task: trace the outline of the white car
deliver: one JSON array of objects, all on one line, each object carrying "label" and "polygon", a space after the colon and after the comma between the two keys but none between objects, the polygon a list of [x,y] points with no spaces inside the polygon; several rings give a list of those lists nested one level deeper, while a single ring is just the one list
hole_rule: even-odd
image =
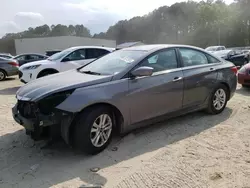
[{"label": "white car", "polygon": [[19,77],[21,82],[26,83],[30,82],[32,80],[45,76],[65,71],[72,69],[74,69],[87,64],[95,59],[112,52],[116,49],[115,48],[111,48],[94,46],[81,46],[77,47],[71,47],[53,55],[47,59],[39,61],[29,63],[22,65],[19,69]]}]

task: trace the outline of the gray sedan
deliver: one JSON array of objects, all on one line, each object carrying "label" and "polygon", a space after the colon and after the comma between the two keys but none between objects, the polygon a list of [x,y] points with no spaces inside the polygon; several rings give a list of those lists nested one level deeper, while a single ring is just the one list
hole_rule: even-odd
[{"label": "gray sedan", "polygon": [[222,112],[235,92],[237,83],[236,75],[238,70],[233,64],[215,56],[199,48],[182,45],[145,45],[119,50],[104,56],[84,66],[77,69],[49,76],[32,81],[19,89],[16,96],[18,101],[12,110],[14,119],[21,125],[25,127],[26,131],[35,140],[46,138],[45,135],[56,139],[59,135],[70,145],[88,153],[95,154],[102,151],[110,142],[115,129],[120,133],[124,133],[136,128],[155,123],[173,117],[200,110],[205,110],[211,114],[218,114]]},{"label": "gray sedan", "polygon": [[6,77],[11,76],[17,75],[18,73],[18,69],[19,65],[17,61],[13,59],[10,59],[0,58],[0,81],[2,81],[6,79]]}]

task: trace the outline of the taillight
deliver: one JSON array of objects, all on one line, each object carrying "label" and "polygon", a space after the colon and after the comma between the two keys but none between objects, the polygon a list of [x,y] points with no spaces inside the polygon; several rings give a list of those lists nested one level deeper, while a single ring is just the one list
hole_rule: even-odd
[{"label": "taillight", "polygon": [[238,71],[237,67],[233,66],[235,67],[232,67],[231,69],[234,73],[236,76]]},{"label": "taillight", "polygon": [[12,65],[13,66],[18,67],[20,65],[16,62],[9,62],[8,64]]}]

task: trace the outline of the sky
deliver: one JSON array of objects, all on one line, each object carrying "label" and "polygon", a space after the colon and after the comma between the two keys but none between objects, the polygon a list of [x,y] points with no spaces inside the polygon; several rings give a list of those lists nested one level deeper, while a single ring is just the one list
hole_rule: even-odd
[{"label": "sky", "polygon": [[[126,0],[122,1],[114,0],[1,0],[0,23],[0,37],[6,33],[22,31],[30,27],[34,27],[45,24],[51,25],[54,24],[62,24],[66,25],[73,24],[82,24],[90,29],[91,33],[105,32],[110,26],[115,24],[118,21],[124,19],[129,19],[135,16],[142,16],[161,6],[167,5],[169,6],[177,2],[182,2],[185,0],[147,0],[149,1],[141,0]],[[226,3],[230,3],[234,0],[225,0]]]}]

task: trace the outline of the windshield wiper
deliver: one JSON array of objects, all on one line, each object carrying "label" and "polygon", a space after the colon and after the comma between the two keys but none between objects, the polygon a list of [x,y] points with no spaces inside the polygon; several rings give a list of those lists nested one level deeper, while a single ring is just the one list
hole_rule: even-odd
[{"label": "windshield wiper", "polygon": [[101,75],[101,73],[90,71],[81,71],[82,73],[94,75]]}]

